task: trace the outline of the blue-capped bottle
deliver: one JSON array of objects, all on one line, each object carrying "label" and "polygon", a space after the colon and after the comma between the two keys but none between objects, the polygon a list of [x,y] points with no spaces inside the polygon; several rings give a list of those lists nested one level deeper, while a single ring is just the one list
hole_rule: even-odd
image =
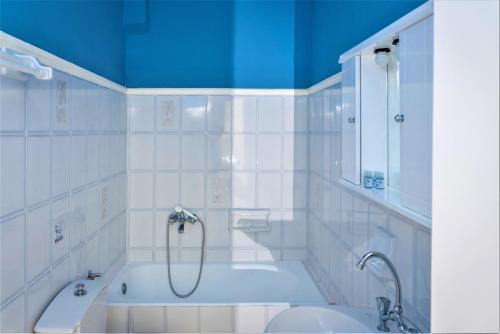
[{"label": "blue-capped bottle", "polygon": [[373,183],[374,188],[377,189],[384,189],[385,185],[384,173],[379,171],[375,171],[377,172],[374,172]]},{"label": "blue-capped bottle", "polygon": [[363,187],[366,188],[373,188],[373,173],[370,171],[366,171],[366,169],[363,173]]}]

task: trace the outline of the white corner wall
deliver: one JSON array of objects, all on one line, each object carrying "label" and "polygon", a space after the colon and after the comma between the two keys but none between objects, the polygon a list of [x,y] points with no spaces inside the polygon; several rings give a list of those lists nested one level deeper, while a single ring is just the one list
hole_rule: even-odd
[{"label": "white corner wall", "polygon": [[447,1],[437,0],[434,4],[434,25],[435,29],[434,50],[434,73],[433,182],[432,283],[432,320],[431,327],[433,333],[499,333],[499,327],[499,10],[499,1]]}]

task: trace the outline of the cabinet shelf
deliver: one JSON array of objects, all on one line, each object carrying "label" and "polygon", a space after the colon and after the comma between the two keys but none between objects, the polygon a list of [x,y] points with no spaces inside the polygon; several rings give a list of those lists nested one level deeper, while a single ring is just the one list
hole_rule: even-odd
[{"label": "cabinet shelf", "polygon": [[342,179],[339,179],[339,183],[344,187],[353,191],[400,214],[431,230],[432,223],[431,219],[416,212],[401,205],[400,194],[399,190],[391,187],[379,190],[377,189],[368,189],[351,183]]}]

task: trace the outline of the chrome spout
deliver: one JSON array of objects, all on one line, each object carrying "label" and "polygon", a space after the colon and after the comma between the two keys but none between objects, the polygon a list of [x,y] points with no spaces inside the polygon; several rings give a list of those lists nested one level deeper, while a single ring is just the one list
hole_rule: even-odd
[{"label": "chrome spout", "polygon": [[373,257],[379,258],[385,262],[389,268],[394,279],[395,285],[395,293],[394,310],[402,310],[401,302],[402,296],[400,279],[393,264],[388,257],[381,253],[373,251],[374,252],[369,252],[365,254],[357,264],[357,267],[361,270],[363,270],[368,260]]}]

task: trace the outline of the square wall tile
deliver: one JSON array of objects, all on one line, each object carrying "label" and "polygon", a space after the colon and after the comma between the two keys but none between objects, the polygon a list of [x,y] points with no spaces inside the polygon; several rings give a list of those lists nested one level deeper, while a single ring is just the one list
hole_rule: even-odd
[{"label": "square wall tile", "polygon": [[180,121],[181,99],[179,96],[156,96],[156,129],[159,131],[176,131],[180,129]]},{"label": "square wall tile", "polygon": [[0,204],[0,216],[6,215],[24,208],[25,190],[24,186],[25,182],[25,141],[24,137],[10,136],[8,137],[0,137],[0,182],[2,183],[0,195],[1,199]]},{"label": "square wall tile", "polygon": [[88,268],[98,268],[100,264],[100,258],[101,256],[99,248],[99,237],[96,233],[91,239],[89,239],[85,245],[85,254],[86,264]]},{"label": "square wall tile", "polygon": [[257,243],[260,249],[261,248],[276,249],[280,249],[282,245],[282,232],[281,215],[279,211],[276,211],[271,213],[271,230],[269,231],[261,232],[257,233]]},{"label": "square wall tile", "polygon": [[241,249],[243,250],[232,250],[231,253],[231,260],[234,262],[252,262],[257,260],[256,254],[255,250],[247,250]]},{"label": "square wall tile", "polygon": [[101,97],[101,92],[102,88],[99,86],[90,82],[87,82],[87,109],[86,126],[88,131],[97,131],[103,129],[101,124],[103,109],[103,105]]},{"label": "square wall tile", "polygon": [[71,186],[73,189],[81,187],[85,185],[86,161],[86,136],[78,136],[72,135],[71,138]]},{"label": "square wall tile", "polygon": [[70,275],[70,279],[72,280],[76,279],[78,274],[81,274],[86,272],[85,254],[84,249],[85,251],[85,248],[82,243],[82,245],[81,246],[76,248],[71,251],[71,260]]},{"label": "square wall tile", "polygon": [[279,250],[262,249],[256,251],[256,260],[258,261],[271,262],[280,261],[281,259],[281,251]]},{"label": "square wall tile", "polygon": [[181,152],[182,160],[182,170],[201,170],[205,169],[205,135],[183,135],[182,140],[182,148]]},{"label": "square wall tile", "polygon": [[70,275],[70,265],[69,256],[68,256],[55,265],[52,269],[49,275],[51,287],[51,292],[54,296],[61,290],[69,283]]},{"label": "square wall tile", "polygon": [[16,299],[0,309],[0,332],[5,333],[21,333],[25,332],[25,294],[21,294],[20,296],[16,297]]},{"label": "square wall tile", "polygon": [[175,134],[157,134],[156,137],[155,155],[156,163],[156,170],[176,170],[180,168],[180,144],[179,135]]},{"label": "square wall tile", "polygon": [[70,94],[70,101],[71,123],[71,127],[73,131],[84,131],[86,127],[86,82],[80,78],[72,77],[71,87]]},{"label": "square wall tile", "polygon": [[130,176],[130,202],[131,208],[153,208],[153,175],[144,173],[132,173]]},{"label": "square wall tile", "polygon": [[406,302],[412,303],[414,294],[413,283],[415,278],[415,274],[413,262],[414,246],[414,229],[411,223],[401,216],[394,214],[396,215],[391,216],[389,222],[390,232],[396,236],[396,239],[394,245],[393,253],[387,256],[392,260],[400,278],[403,291],[406,291],[403,297]]},{"label": "square wall tile", "polygon": [[226,132],[231,131],[231,118],[232,100],[231,96],[208,96],[207,113],[207,130],[217,132]]},{"label": "square wall tile", "polygon": [[100,198],[99,190],[100,190],[98,185],[86,189],[86,215],[85,219],[86,223],[85,227],[86,235],[89,236],[97,231],[100,227],[100,211],[99,213],[100,206],[99,202]]},{"label": "square wall tile", "polygon": [[[69,252],[70,237],[69,218],[69,197],[67,197],[56,201],[52,203],[51,233],[52,255],[52,263],[56,262],[63,257]],[[61,233],[57,233],[58,230]]]},{"label": "square wall tile", "polygon": [[205,178],[203,173],[182,173],[181,184],[181,202],[185,207],[190,208],[203,208],[205,205]]},{"label": "square wall tile", "polygon": [[307,104],[308,96],[298,96],[294,97],[284,97],[284,130],[288,132],[303,132],[307,131]]},{"label": "square wall tile", "polygon": [[167,307],[167,332],[176,333],[188,333],[199,332],[198,320],[199,316],[199,312],[198,307]]},{"label": "square wall tile", "polygon": [[99,173],[100,175],[99,166],[99,155],[100,147],[99,136],[95,135],[86,136],[87,141],[86,160],[86,182],[89,183],[93,182],[99,179]]},{"label": "square wall tile", "polygon": [[41,202],[50,198],[50,161],[51,163],[50,154],[50,137],[28,137],[28,178],[27,182],[28,200],[28,205],[32,205]]},{"label": "square wall tile", "polygon": [[70,101],[71,77],[64,73],[58,71],[54,71],[53,77],[51,81],[51,88],[52,92],[51,101],[51,110],[52,130],[61,131],[69,131],[69,109]]},{"label": "square wall tile", "polygon": [[24,288],[25,276],[24,264],[25,250],[25,240],[24,236],[25,230],[25,216],[23,215],[10,220],[0,223],[0,258],[1,262],[0,271],[0,303],[2,303],[18,291]]},{"label": "square wall tile", "polygon": [[229,215],[227,211],[210,211],[207,213],[206,226],[206,241],[207,247],[230,247]]},{"label": "square wall tile", "polygon": [[70,187],[70,136],[52,136],[52,185],[51,189],[52,193],[52,196],[60,195],[68,192]]},{"label": "square wall tile", "polygon": [[299,211],[292,211],[283,213],[284,245],[286,247],[306,247],[306,228],[307,224],[305,212]]},{"label": "square wall tile", "polygon": [[128,317],[129,311],[129,307],[125,307],[110,306],[108,309],[107,320],[107,324],[106,331],[109,333],[129,333],[129,327],[128,325],[129,321]]},{"label": "square wall tile", "polygon": [[307,206],[307,174],[304,172],[287,172],[283,174],[283,188],[282,192],[283,200],[283,208],[305,209]]},{"label": "square wall tile", "polygon": [[131,247],[153,247],[153,214],[150,212],[130,212],[130,231],[129,235]]},{"label": "square wall tile", "polygon": [[154,116],[155,112],[155,96],[148,96],[130,95],[129,98],[129,111],[130,131],[150,131],[154,130],[154,126],[155,120]]},{"label": "square wall tile", "polygon": [[[182,258],[189,250],[193,256],[193,261],[197,260],[201,254],[200,252],[201,248],[200,248],[202,237],[202,229],[201,224],[185,224],[185,233],[179,235],[179,238],[181,247],[187,247],[196,248],[191,250],[182,249],[181,254]],[[203,211],[193,210],[193,213],[197,215],[202,220],[205,222],[206,220],[204,216]],[[176,225],[171,227],[170,233],[174,232],[175,233],[177,232]],[[171,238],[175,237],[172,234]]]},{"label": "square wall tile", "polygon": [[157,173],[155,181],[156,205],[157,208],[164,208],[169,209],[174,207],[180,203],[180,178],[178,173]]},{"label": "square wall tile", "polygon": [[261,132],[281,132],[283,123],[283,106],[282,97],[272,96],[268,96],[264,97],[259,97],[258,102],[258,130]]},{"label": "square wall tile", "polygon": [[215,134],[213,135],[207,135],[207,168],[210,170],[223,170],[231,168],[231,134]]},{"label": "square wall tile", "polygon": [[27,276],[28,281],[30,281],[49,267],[50,263],[50,236],[51,238],[50,229],[50,205],[46,205],[28,213],[27,220],[27,256],[26,260]]},{"label": "square wall tile", "polygon": [[182,129],[185,131],[205,131],[206,127],[205,124],[206,118],[207,96],[182,96]]},{"label": "square wall tile", "polygon": [[98,162],[99,176],[101,179],[109,176],[109,162],[110,158],[109,145],[109,136],[107,135],[100,135],[99,138],[99,155]]},{"label": "square wall tile", "polygon": [[165,332],[164,327],[164,313],[162,307],[147,307],[132,307],[132,331],[135,333],[161,333]]},{"label": "square wall tile", "polygon": [[0,131],[21,131],[25,129],[26,101],[26,82],[2,77],[0,84]]},{"label": "square wall tile", "polygon": [[232,128],[233,133],[243,133],[241,132],[252,133],[257,130],[257,98],[248,96],[237,96],[233,98]]},{"label": "square wall tile", "polygon": [[[166,229],[167,225],[168,217],[171,212],[169,211],[156,211],[155,218],[155,247],[161,247],[166,248]],[[170,239],[170,248],[177,247],[178,245],[178,232],[177,234],[174,226],[170,226],[171,230]]]},{"label": "square wall tile", "polygon": [[231,243],[232,247],[237,248],[250,248],[255,246],[256,242],[256,233],[252,232],[246,232],[238,230],[235,230],[231,231]]},{"label": "square wall tile", "polygon": [[233,307],[224,307],[200,307],[200,331],[203,333],[231,333],[234,331],[233,322]]},{"label": "square wall tile", "polygon": [[266,324],[266,314],[264,306],[236,306],[235,309],[235,328],[237,333],[261,333],[264,331]]},{"label": "square wall tile", "polygon": [[427,230],[419,229],[416,234],[417,238],[416,257],[416,268],[415,272],[417,272],[416,279],[416,292],[415,290],[416,301],[415,308],[418,314],[424,318],[429,324],[430,322],[431,292],[431,234]]},{"label": "square wall tile", "polygon": [[260,173],[258,176],[258,208],[274,208],[278,209],[281,208],[282,199],[281,180],[281,173]]},{"label": "square wall tile", "polygon": [[32,77],[27,83],[27,107],[28,129],[30,131],[49,131],[51,123],[51,88],[50,90],[51,82],[47,80],[39,80]]},{"label": "square wall tile", "polygon": [[256,135],[244,134],[246,135],[233,135],[232,138],[233,143],[232,152],[232,166],[234,170],[255,170],[256,166]]},{"label": "square wall tile", "polygon": [[236,208],[256,208],[256,174],[251,172],[232,172],[232,206]]},{"label": "square wall tile", "polygon": [[207,262],[218,263],[227,263],[231,261],[231,250],[227,249],[217,250],[218,249],[214,249],[212,250],[210,249],[206,251],[206,256]]},{"label": "square wall tile", "polygon": [[105,272],[109,267],[109,252],[110,246],[109,229],[109,225],[107,225],[104,230],[100,230],[102,232],[97,235],[98,241],[98,247],[99,257],[97,263],[97,271],[101,272]]},{"label": "square wall tile", "polygon": [[287,170],[306,170],[308,162],[307,155],[307,135],[303,134],[287,134],[283,136],[284,140],[284,168]]},{"label": "square wall tile", "polygon": [[219,173],[207,173],[207,208],[229,208],[232,206],[231,199],[231,173],[227,172],[223,172]]},{"label": "square wall tile", "polygon": [[130,163],[131,169],[153,169],[154,165],[154,135],[137,135],[130,135],[130,143],[129,141],[130,149]]},{"label": "square wall tile", "polygon": [[258,136],[258,166],[259,170],[280,170],[282,161],[282,139],[281,135],[262,135],[262,134]]}]

